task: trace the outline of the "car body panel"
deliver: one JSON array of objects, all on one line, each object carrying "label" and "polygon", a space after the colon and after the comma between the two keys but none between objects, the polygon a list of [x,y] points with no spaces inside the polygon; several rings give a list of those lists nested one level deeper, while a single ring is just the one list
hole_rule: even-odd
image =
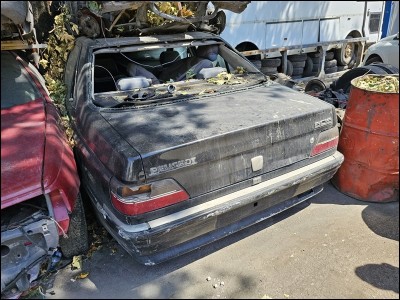
[{"label": "car body panel", "polygon": [[[100,113],[126,141],[136,149],[141,157],[145,175],[147,180],[158,180],[164,178],[173,178],[184,187],[192,198],[208,192],[266,173],[307,158],[314,144],[310,140],[316,141],[319,131],[315,131],[314,123],[321,120],[332,118],[332,110],[331,106],[305,94],[299,95],[292,90],[277,84],[272,84],[234,93],[228,97],[217,95],[176,104],[145,108],[138,110],[121,112],[117,114],[105,112]],[[263,166],[254,172],[250,160],[258,156],[263,156]],[[130,181],[133,177],[129,171],[131,167],[127,165],[123,174],[115,174],[121,181]],[[243,99],[252,99],[252,105],[243,105]],[[290,102],[290,106],[284,112],[279,108]],[[305,123],[309,126],[295,127],[291,124]],[[289,149],[284,146],[289,142],[294,145]],[[237,107],[241,107],[240,119],[237,114]],[[219,109],[223,106],[223,115]]]},{"label": "car body panel", "polygon": [[42,194],[42,164],[44,152],[45,136],[45,113],[43,99],[41,98],[29,103],[1,110],[1,142],[2,146],[1,157],[1,207],[5,208],[25,200],[36,196]]},{"label": "car body panel", "polygon": [[365,54],[363,61],[363,65],[372,57],[376,56],[380,58],[383,63],[392,65],[399,69],[399,39],[398,34],[389,36],[382,39],[368,48]]}]

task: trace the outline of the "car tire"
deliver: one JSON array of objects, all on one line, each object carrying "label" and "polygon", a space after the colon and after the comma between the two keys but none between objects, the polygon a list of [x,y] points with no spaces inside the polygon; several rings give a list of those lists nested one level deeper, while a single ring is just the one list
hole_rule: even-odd
[{"label": "car tire", "polygon": [[337,61],[335,59],[331,59],[333,60],[325,61],[324,66],[325,68],[329,68],[336,67],[337,65]]},{"label": "car tire", "polygon": [[329,74],[337,72],[338,68],[337,70],[337,66],[333,66],[335,67],[325,68],[324,70],[325,74]]},{"label": "car tire", "polygon": [[[340,48],[335,50],[334,54],[338,63],[338,65],[342,65],[342,66],[346,65],[353,66],[354,64],[355,63],[351,64],[352,61],[355,61],[355,55],[358,44],[356,43],[347,43]],[[351,35],[349,35],[345,37],[348,39],[355,38]]]},{"label": "car tire", "polygon": [[281,59],[279,58],[271,58],[269,59],[265,59],[261,60],[261,66],[264,67],[269,67],[276,68],[280,66],[281,64]]},{"label": "car tire", "polygon": [[312,58],[319,58],[321,54],[318,52],[310,52],[312,53],[308,53],[308,56]]},{"label": "car tire", "polygon": [[312,59],[313,58],[307,57],[307,59],[305,63],[304,70],[303,72],[304,76],[311,76],[312,71],[313,73],[313,67],[314,65]]},{"label": "car tire", "polygon": [[365,65],[369,65],[373,63],[383,63],[383,62],[381,58],[377,56],[373,56],[375,57],[371,57],[366,60]]},{"label": "car tire", "polygon": [[294,63],[292,60],[292,64],[294,68],[304,68],[306,63],[306,61],[297,61],[299,62],[294,61]]},{"label": "car tire", "polygon": [[399,70],[398,68],[394,66],[389,64],[378,63],[374,63],[370,65],[376,66],[386,71],[388,75],[389,74],[399,74]]},{"label": "car tire", "polygon": [[307,58],[307,54],[298,54],[294,55],[288,56],[288,60],[290,60],[292,62],[301,62],[306,60]]},{"label": "car tire", "polygon": [[320,58],[316,57],[317,58],[311,58],[313,63],[313,64],[317,64],[317,66],[320,62]]},{"label": "car tire", "polygon": [[291,76],[293,75],[293,65],[291,61],[287,60],[287,66],[286,75]]},{"label": "car tire", "polygon": [[349,93],[351,85],[351,80],[355,78],[363,75],[367,73],[368,71],[368,74],[386,74],[388,73],[384,70],[378,67],[373,65],[369,65],[369,66],[358,67],[350,70],[346,72],[336,80],[333,84],[333,89],[338,92],[341,88],[345,93]]},{"label": "car tire", "polygon": [[292,76],[301,75],[303,74],[304,68],[299,68],[293,67],[293,69]]},{"label": "car tire", "polygon": [[346,65],[347,66],[337,66],[338,70],[339,71],[343,71],[348,69],[350,68]]},{"label": "car tire", "polygon": [[86,219],[82,200],[81,193],[78,193],[74,209],[70,215],[70,222],[68,232],[68,238],[61,237],[59,242],[63,255],[67,258],[71,258],[74,256],[79,255],[88,251],[88,235]]},{"label": "car tire", "polygon": [[319,68],[319,64],[313,64],[312,72],[318,72]]},{"label": "car tire", "polygon": [[261,72],[267,75],[278,73],[277,70],[277,68],[275,67],[261,67]]},{"label": "car tire", "polygon": [[330,52],[326,52],[325,61],[329,61],[334,59],[335,54],[336,53],[332,52],[328,51]]},{"label": "car tire", "polygon": [[262,65],[260,60],[251,60],[250,62],[259,70],[261,69]]}]

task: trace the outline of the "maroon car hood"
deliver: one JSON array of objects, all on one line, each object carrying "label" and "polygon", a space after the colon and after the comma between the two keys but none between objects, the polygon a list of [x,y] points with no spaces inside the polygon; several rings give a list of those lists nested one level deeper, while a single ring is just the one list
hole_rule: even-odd
[{"label": "maroon car hood", "polygon": [[1,207],[2,209],[38,195],[42,194],[42,173],[44,152],[45,134],[45,112],[43,99],[38,99],[28,103],[1,110]]}]

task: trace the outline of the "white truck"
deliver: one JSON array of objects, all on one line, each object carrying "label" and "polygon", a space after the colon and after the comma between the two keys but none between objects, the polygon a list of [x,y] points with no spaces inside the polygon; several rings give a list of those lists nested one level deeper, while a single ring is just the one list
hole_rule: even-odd
[{"label": "white truck", "polygon": [[379,40],[381,32],[385,1],[251,1],[240,15],[229,11],[224,11],[225,15],[221,22],[225,25],[222,29],[220,35],[250,60],[266,74],[272,74],[277,72],[284,73],[295,79],[313,76],[323,77],[338,76],[346,70],[360,65],[365,47]]}]

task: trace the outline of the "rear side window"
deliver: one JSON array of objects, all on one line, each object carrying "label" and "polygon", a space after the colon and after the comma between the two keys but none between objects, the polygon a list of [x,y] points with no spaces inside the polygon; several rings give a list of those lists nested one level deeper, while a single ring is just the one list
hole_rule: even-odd
[{"label": "rear side window", "polygon": [[41,95],[27,72],[21,64],[17,60],[15,56],[9,52],[3,51],[1,53],[1,109],[12,107],[18,105],[27,103],[41,97]]}]

